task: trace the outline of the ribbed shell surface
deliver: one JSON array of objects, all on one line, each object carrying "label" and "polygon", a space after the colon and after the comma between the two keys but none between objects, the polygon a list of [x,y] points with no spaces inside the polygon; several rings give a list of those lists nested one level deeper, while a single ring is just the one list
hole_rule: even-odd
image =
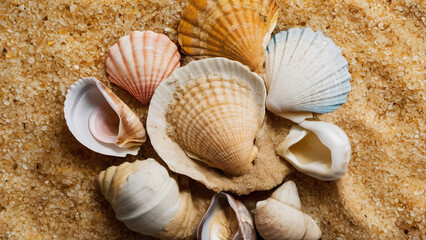
[{"label": "ribbed shell surface", "polygon": [[268,94],[266,103],[268,110],[277,114],[284,112],[294,112],[305,111],[321,113],[326,113],[331,112],[336,109],[342,104],[346,102],[346,98],[351,89],[350,82],[351,76],[348,71],[348,63],[342,55],[342,51],[335,44],[331,39],[326,37],[320,32],[315,32],[311,29],[307,28],[301,29],[291,29],[279,33],[275,35],[267,46],[266,55],[266,68],[267,76],[265,80],[267,86]]},{"label": "ribbed shell surface", "polygon": [[106,62],[106,70],[109,75],[110,81],[125,89],[140,101],[144,105],[148,104],[155,90],[162,80],[166,78],[176,69],[180,67],[180,55],[176,46],[165,34],[158,34],[151,31],[133,31],[130,35],[120,38],[118,42],[110,48],[109,55]]},{"label": "ribbed shell surface", "polygon": [[190,55],[200,55],[226,57],[230,59],[239,61],[244,64],[248,65],[252,70],[258,72],[263,68],[264,58],[264,48],[269,40],[270,34],[274,29],[278,15],[278,8],[273,0],[190,0],[185,7],[178,29],[178,34],[179,43],[184,51]]},{"label": "ribbed shell surface", "polygon": [[250,92],[250,87],[243,80],[237,79],[225,79],[216,76],[212,76],[206,79],[197,79],[184,86],[180,86],[176,92],[175,99],[168,112],[168,118],[174,131],[175,140],[187,151],[199,157],[206,163],[211,166],[232,174],[239,175],[247,171],[253,158],[255,149],[253,141],[258,130],[258,119],[255,104]]}]

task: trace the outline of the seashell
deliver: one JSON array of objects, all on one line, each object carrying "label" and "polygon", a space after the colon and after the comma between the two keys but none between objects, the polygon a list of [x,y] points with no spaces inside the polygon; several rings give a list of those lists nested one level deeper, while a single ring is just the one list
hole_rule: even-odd
[{"label": "seashell", "polygon": [[167,163],[171,170],[188,176],[203,183],[208,182],[197,164],[191,158],[201,161],[212,167],[220,169],[232,175],[241,175],[247,172],[258,151],[253,142],[256,134],[262,123],[265,111],[264,102],[266,91],[262,80],[257,74],[250,72],[248,68],[237,62],[222,58],[214,58],[191,62],[186,66],[177,70],[159,86],[153,97],[149,108],[147,122],[147,130],[154,148],[162,159]]},{"label": "seashell", "polygon": [[308,215],[300,211],[301,205],[296,185],[293,181],[288,181],[281,186],[266,200],[260,201],[256,204],[255,215],[255,226],[259,233],[265,240],[286,239],[319,239],[321,236],[321,231],[313,219]]},{"label": "seashell", "polygon": [[139,152],[140,145],[144,143],[146,139],[145,130],[139,119],[132,110],[107,87],[95,78],[82,78],[74,83],[67,92],[64,109],[65,117],[69,129],[76,139],[82,144],[93,151],[106,155],[123,157],[127,154],[135,155]]},{"label": "seashell", "polygon": [[304,121],[297,126],[293,126],[284,141],[280,143],[277,149],[277,153],[291,163],[298,170],[312,177],[326,181],[330,181],[338,179],[346,173],[351,156],[351,147],[349,139],[343,130],[334,124],[318,121]]},{"label": "seashell", "polygon": [[293,112],[301,112],[306,115],[303,119],[295,120],[296,123],[302,121],[311,115],[305,112],[327,113],[333,111],[346,102],[346,98],[351,89],[350,82],[351,76],[348,71],[348,63],[342,55],[342,51],[334,43],[331,39],[326,37],[320,32],[315,32],[309,28],[291,29],[276,34],[269,43],[266,49],[266,76],[265,80],[268,93],[266,103],[267,109],[275,114],[293,120],[294,114],[287,115]]},{"label": "seashell", "polygon": [[130,35],[120,38],[118,42],[110,48],[108,57],[106,63],[106,70],[109,75],[110,81],[125,89],[140,101],[144,105],[148,104],[155,90],[162,80],[166,78],[175,70],[180,67],[180,55],[177,47],[165,34],[158,34],[151,31],[133,31]]},{"label": "seashell", "polygon": [[190,192],[179,188],[177,181],[169,175],[167,169],[153,159],[148,159],[143,161],[138,160],[132,163],[125,162],[119,166],[113,166],[104,171],[99,174],[98,179],[102,193],[110,203],[116,214],[116,218],[124,223],[131,230],[163,239],[180,239],[195,236],[197,225],[194,221],[194,207]]},{"label": "seashell", "polygon": [[256,233],[255,233],[253,220],[248,210],[241,201],[237,200],[229,194],[221,191],[213,196],[210,206],[199,225],[197,234],[199,240],[252,240],[256,239]]},{"label": "seashell", "polygon": [[278,8],[274,0],[257,1],[255,0],[235,1],[217,0],[207,0],[203,1],[195,0],[190,0],[184,8],[181,20],[178,27],[178,40],[184,52],[189,55],[196,56],[207,56],[224,57],[235,60],[247,65],[254,71],[259,72],[262,70],[264,61],[264,48],[269,41],[271,33],[275,27],[278,16]]}]

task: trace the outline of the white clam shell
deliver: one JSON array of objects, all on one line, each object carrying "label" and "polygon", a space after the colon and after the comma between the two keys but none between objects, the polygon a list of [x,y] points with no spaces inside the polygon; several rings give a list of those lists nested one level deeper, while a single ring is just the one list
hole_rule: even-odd
[{"label": "white clam shell", "polygon": [[[199,225],[197,236],[199,240],[213,240],[228,239],[232,237],[233,240],[252,240],[256,239],[253,220],[248,210],[241,201],[237,200],[231,195],[222,191],[213,196],[210,206]],[[232,213],[225,215],[223,211]],[[226,220],[224,216],[228,217]],[[236,232],[231,233],[232,230]]]},{"label": "white clam shell", "polygon": [[170,176],[166,168],[153,159],[142,160],[131,163],[126,162],[117,167],[113,166],[104,171],[99,174],[98,179],[102,192],[113,208],[116,214],[116,218],[124,223],[131,230],[163,239],[177,239],[186,238],[195,235],[197,226],[193,222],[195,218],[193,214],[193,203],[189,192],[180,189],[176,180]]},{"label": "white clam shell", "polygon": [[[269,43],[266,50],[266,76],[265,80],[268,92],[266,103],[267,109],[275,114],[289,119],[298,122],[302,121],[310,115],[306,112],[326,113],[331,112],[347,101],[346,98],[351,89],[350,82],[351,77],[348,71],[348,63],[342,55],[341,51],[330,38],[325,37],[321,32],[315,32],[309,28],[291,29],[279,33],[274,36]],[[299,117],[294,120],[295,116],[290,112],[302,112],[306,116]]]},{"label": "white clam shell", "polygon": [[288,181],[274,191],[271,197],[263,201],[259,201],[256,205],[255,214],[255,226],[261,236],[266,240],[279,240],[308,239],[319,239],[321,236],[321,231],[313,219],[308,215],[300,211],[301,205],[296,185],[293,181]]},{"label": "white clam shell", "polygon": [[167,78],[173,71],[180,67],[180,55],[177,47],[166,35],[157,33],[150,31],[133,31],[130,35],[120,38],[118,42],[110,48],[108,57],[106,61],[106,70],[109,75],[110,81],[125,89],[138,99],[142,104],[147,105],[155,91],[155,90],[162,80]]},{"label": "white clam shell", "polygon": [[[108,88],[95,78],[82,78],[74,83],[67,92],[64,109],[65,117],[69,129],[78,141],[85,146],[93,151],[106,155],[123,157],[128,154],[135,155],[138,153],[140,146],[146,140],[145,130],[138,117]],[[91,114],[99,107],[108,105],[115,111],[109,111],[109,114],[114,113],[119,119],[118,126],[115,128],[119,130],[114,143],[108,143],[99,140],[91,133],[90,126],[94,126],[93,119],[90,121],[91,116],[95,118],[94,122],[103,119]],[[92,129],[92,131],[102,130],[102,126],[98,129]]]},{"label": "white clam shell", "polygon": [[297,126],[293,126],[285,139],[277,148],[277,153],[291,163],[298,170],[312,177],[326,181],[331,181],[342,177],[347,170],[351,155],[351,147],[349,139],[342,129],[333,124],[319,121],[303,121]]},{"label": "white clam shell", "polygon": [[[148,113],[147,122],[147,131],[154,148],[159,155],[167,164],[172,171],[188,176],[202,183],[210,188],[217,188],[216,183],[206,177],[203,173],[216,170],[204,164],[200,164],[195,160],[191,159],[178,143],[177,143],[169,136],[170,128],[166,118],[169,105],[174,100],[175,92],[178,86],[184,86],[189,82],[195,79],[207,79],[213,76],[219,77],[225,79],[241,79],[248,84],[249,94],[253,101],[250,111],[255,111],[255,119],[253,124],[258,130],[263,121],[265,109],[264,102],[266,95],[266,91],[263,81],[257,74],[253,73],[246,67],[240,63],[223,58],[213,58],[198,61],[194,61],[183,67],[177,70],[167,79],[162,82],[157,89],[151,101]],[[196,100],[192,105],[188,103],[186,107],[193,105],[200,105]],[[218,114],[217,119],[221,119]],[[221,124],[218,120],[216,123]],[[225,88],[222,92],[226,92]],[[244,116],[240,117],[244,120]],[[249,144],[253,145],[253,141]]]}]

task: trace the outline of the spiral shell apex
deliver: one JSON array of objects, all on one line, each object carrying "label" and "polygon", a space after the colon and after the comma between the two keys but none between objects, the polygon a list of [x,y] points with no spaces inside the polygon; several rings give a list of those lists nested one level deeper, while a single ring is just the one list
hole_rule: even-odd
[{"label": "spiral shell apex", "polygon": [[104,171],[99,174],[98,179],[101,190],[105,197],[111,204],[116,214],[116,218],[124,223],[131,230],[163,239],[180,239],[190,237],[195,235],[197,226],[196,222],[197,220],[194,216],[194,206],[189,192],[179,188],[177,181],[171,177],[166,169],[153,159],[148,159],[143,161],[138,160],[133,163],[126,162],[117,167],[113,166]]},{"label": "spiral shell apex", "polygon": [[258,72],[263,68],[264,58],[264,48],[270,39],[270,35],[274,28],[278,17],[278,8],[274,0],[243,0],[230,1],[222,0],[190,0],[185,7],[182,16],[178,29],[178,41],[185,53],[195,56],[207,56],[224,57],[238,61],[249,66],[251,70]]},{"label": "spiral shell apex", "polygon": [[291,181],[288,181],[276,190],[271,197],[264,201],[260,201],[256,204],[255,217],[255,222],[256,228],[262,237],[266,240],[279,240],[286,239],[290,240],[299,239],[319,239],[321,236],[321,231],[313,219],[306,214],[300,211],[301,206],[300,201],[295,183]]},{"label": "spiral shell apex", "polygon": [[166,78],[175,70],[180,67],[180,55],[176,46],[165,34],[158,34],[151,31],[133,31],[130,35],[120,38],[118,42],[110,48],[108,57],[106,63],[106,70],[109,75],[110,81],[125,89],[140,101],[144,105],[148,104],[155,90],[162,80]]}]

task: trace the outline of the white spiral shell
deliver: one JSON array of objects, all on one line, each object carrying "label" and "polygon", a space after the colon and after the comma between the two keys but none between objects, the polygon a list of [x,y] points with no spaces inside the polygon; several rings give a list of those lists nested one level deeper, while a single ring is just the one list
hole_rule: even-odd
[{"label": "white spiral shell", "polygon": [[321,231],[313,219],[306,214],[300,211],[301,205],[296,186],[293,181],[287,181],[274,192],[271,197],[264,201],[260,201],[256,204],[255,217],[255,222],[256,228],[262,237],[266,240],[281,240],[286,239],[290,240],[297,239],[319,239],[321,236]]},{"label": "white spiral shell", "polygon": [[177,181],[169,175],[168,170],[153,159],[148,159],[143,161],[138,160],[132,163],[126,162],[117,167],[113,166],[104,171],[99,174],[98,179],[101,189],[105,197],[111,204],[116,214],[116,218],[121,221],[130,229],[134,231],[164,239],[185,238],[196,234],[196,226],[193,222],[193,203],[189,192],[180,191]]}]

